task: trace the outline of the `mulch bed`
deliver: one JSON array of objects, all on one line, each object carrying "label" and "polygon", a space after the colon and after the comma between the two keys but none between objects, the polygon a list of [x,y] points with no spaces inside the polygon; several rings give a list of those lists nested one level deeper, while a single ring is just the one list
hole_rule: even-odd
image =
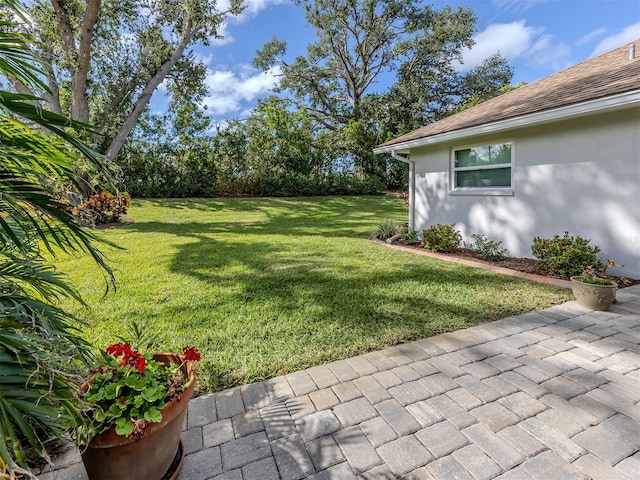
[{"label": "mulch bed", "polygon": [[[451,253],[439,253],[439,255],[455,257],[479,262],[531,274],[551,277],[539,264],[537,260],[529,258],[507,257],[499,261],[494,262],[485,260],[481,255],[473,250],[465,248],[461,248],[456,251]],[[607,275],[607,278],[617,282],[619,288],[622,288],[640,284],[640,280],[626,277],[620,277]],[[419,244],[414,244],[410,245],[399,243],[407,247],[422,251],[423,247]]]}]

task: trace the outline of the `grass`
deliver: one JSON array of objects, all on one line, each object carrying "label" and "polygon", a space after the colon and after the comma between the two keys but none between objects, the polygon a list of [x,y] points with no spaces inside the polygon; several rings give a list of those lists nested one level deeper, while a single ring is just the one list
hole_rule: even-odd
[{"label": "grass", "polygon": [[569,299],[569,293],[544,285],[385,248],[368,240],[382,219],[404,220],[407,216],[401,201],[391,197],[333,197],[292,199],[212,199],[136,201],[129,212],[136,224],[100,232],[101,236],[126,248],[107,252],[117,277],[117,291],[105,295],[101,274],[88,258],[60,258],[56,265],[68,274],[92,309],[87,311],[68,305],[88,321],[84,335],[99,349],[128,332],[132,321],[145,324],[162,338],[163,349],[175,351],[186,345],[197,345],[202,352],[198,390],[213,391],[270,377],[403,342],[541,308]]}]

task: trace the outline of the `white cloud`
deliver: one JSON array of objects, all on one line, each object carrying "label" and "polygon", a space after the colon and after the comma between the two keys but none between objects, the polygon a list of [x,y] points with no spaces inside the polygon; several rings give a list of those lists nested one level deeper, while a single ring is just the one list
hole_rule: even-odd
[{"label": "white cloud", "polygon": [[200,51],[193,50],[193,55],[195,59],[195,60],[201,63],[206,66],[206,65],[210,65],[214,59],[214,58],[213,54],[204,54]]},{"label": "white cloud", "polygon": [[167,81],[166,77],[158,86],[156,89],[156,91],[163,93],[164,93],[168,92]]},{"label": "white cloud", "polygon": [[532,8],[538,4],[545,2],[549,0],[492,0],[492,4],[496,10],[501,11],[508,11],[512,12],[519,13],[526,11]]},{"label": "white cloud", "polygon": [[550,67],[554,70],[560,70],[568,67],[572,64],[570,60],[571,50],[567,45],[560,43],[555,45],[552,35],[542,35],[527,51],[523,53],[523,57],[529,58],[533,65]]},{"label": "white cloud", "polygon": [[471,49],[464,49],[462,53],[464,64],[457,66],[458,70],[463,72],[471,70],[481,64],[487,57],[498,52],[509,61],[520,58],[527,59],[528,63],[535,65],[548,65],[556,69],[564,68],[570,64],[569,57],[571,52],[568,46],[561,43],[555,43],[553,35],[543,34],[544,29],[527,25],[525,19],[501,24],[491,24],[484,30],[478,33],[474,38],[475,43]]},{"label": "white cloud", "polygon": [[602,28],[598,28],[598,29],[588,33],[578,40],[577,44],[579,45],[583,45],[588,43],[594,40],[594,39],[603,35],[606,33],[606,29]]},{"label": "white cloud", "polygon": [[461,71],[468,71],[480,65],[486,58],[495,53],[499,52],[508,60],[514,59],[524,54],[533,44],[535,39],[543,30],[531,26],[527,26],[525,19],[513,22],[504,24],[494,24],[490,25],[484,30],[477,34],[474,38],[475,43],[471,49],[464,49],[462,53],[464,63],[458,68]]},{"label": "white cloud", "polygon": [[621,46],[627,43],[629,43],[640,38],[640,22],[628,26],[618,33],[605,38],[599,42],[592,53],[592,57]]},{"label": "white cloud", "polygon": [[204,82],[209,90],[209,96],[205,98],[202,104],[211,114],[220,115],[236,112],[247,108],[244,102],[251,102],[270,91],[277,85],[280,72],[279,66],[265,72],[261,72],[245,65],[239,72],[228,70],[211,71]]},{"label": "white cloud", "polygon": [[[272,5],[284,4],[289,0],[245,0],[242,5],[246,8],[238,15],[227,15],[223,21],[217,28],[217,33],[221,38],[210,37],[210,43],[214,46],[219,46],[231,43],[235,40],[229,33],[229,24],[240,24],[256,16],[261,11]],[[230,8],[230,4],[229,0],[218,0],[217,7],[220,12]]]},{"label": "white cloud", "polygon": [[251,116],[253,113],[255,109],[253,108],[249,108],[245,109],[239,113],[238,118],[243,119],[245,119]]},{"label": "white cloud", "polygon": [[233,42],[236,40],[229,33],[229,19],[234,17],[227,17],[224,21],[219,24],[216,30],[217,37],[210,37],[209,41],[212,46],[222,46]]},{"label": "white cloud", "polygon": [[242,15],[255,16],[257,13],[271,5],[277,5],[281,4],[288,3],[288,0],[245,0],[243,4],[247,8],[244,10]]}]

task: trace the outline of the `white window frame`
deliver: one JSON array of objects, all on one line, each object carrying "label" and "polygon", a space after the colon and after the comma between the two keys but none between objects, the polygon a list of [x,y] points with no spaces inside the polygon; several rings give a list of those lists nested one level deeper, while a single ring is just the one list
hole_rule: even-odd
[{"label": "white window frame", "polygon": [[[450,149],[449,189],[451,195],[514,195],[514,177],[515,155],[515,141],[512,139],[506,139],[456,146]],[[483,166],[465,167],[456,168],[455,163],[455,154],[457,151],[500,144],[511,144],[511,159],[510,163],[495,164]],[[456,172],[468,170],[466,171],[486,170],[502,168],[510,168],[511,175],[509,187],[459,187],[455,184],[456,178]]]}]

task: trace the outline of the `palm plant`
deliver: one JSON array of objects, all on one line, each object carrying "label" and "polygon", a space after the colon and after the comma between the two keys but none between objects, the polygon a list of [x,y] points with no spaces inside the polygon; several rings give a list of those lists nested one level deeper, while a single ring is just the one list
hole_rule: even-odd
[{"label": "palm plant", "polygon": [[[40,98],[0,90],[0,478],[14,478],[20,475],[34,476],[29,471],[33,456],[49,461],[49,444],[62,437],[77,416],[74,396],[81,378],[69,371],[74,362],[88,354],[88,347],[76,331],[77,320],[56,305],[63,295],[82,301],[78,295],[45,259],[45,252],[54,256],[60,252],[88,252],[103,268],[108,279],[112,277],[100,251],[94,246],[97,239],[71,207],[59,194],[62,185],[78,189],[74,160],[82,153],[102,175],[107,175],[103,158],[77,139],[71,131],[89,127],[44,110],[40,105]],[[46,89],[29,53],[29,38],[19,32],[19,23],[27,20],[16,0],[0,0],[0,73],[5,77],[19,80],[23,84]]]}]

